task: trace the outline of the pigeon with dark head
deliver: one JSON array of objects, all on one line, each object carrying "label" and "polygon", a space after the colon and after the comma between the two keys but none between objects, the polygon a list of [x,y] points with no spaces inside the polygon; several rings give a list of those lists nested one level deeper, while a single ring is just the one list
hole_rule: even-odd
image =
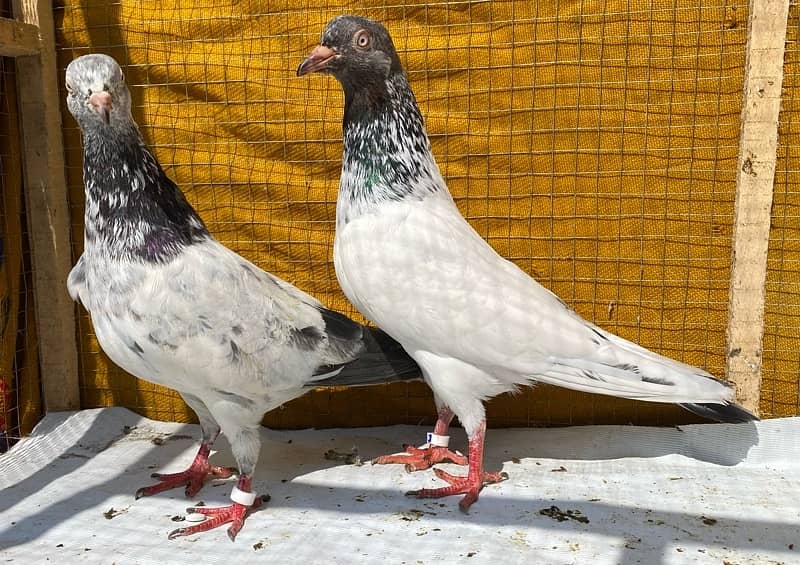
[{"label": "pigeon with dark head", "polygon": [[345,96],[343,128],[344,148],[338,201],[334,259],[338,279],[346,295],[363,314],[398,340],[421,366],[424,378],[433,391],[439,415],[435,428],[423,448],[410,447],[405,454],[377,458],[377,463],[405,463],[408,470],[423,469],[441,461],[468,462],[461,456],[448,450],[448,428],[455,413],[469,437],[469,475],[461,477],[435,470],[450,486],[415,491],[420,498],[464,494],[459,506],[465,511],[476,501],[484,485],[506,478],[502,473],[484,472],[482,460],[486,425],[483,400],[540,381],[576,390],[654,402],[675,403],[705,417],[727,422],[746,422],[756,417],[733,402],[733,388],[703,370],[663,357],[587,322],[517,266],[498,255],[460,215],[435,162],[419,110],[389,34],[382,24],[362,17],[340,16],[327,23],[321,42],[298,68],[298,76],[316,72],[332,75],[342,84]]},{"label": "pigeon with dark head", "polygon": [[100,347],[115,363],[138,377],[177,390],[200,419],[202,444],[192,465],[182,473],[157,476],[159,483],[139,490],[136,498],[186,484],[187,497],[197,493],[208,475],[229,476],[231,471],[208,464],[210,449],[220,430],[227,436],[238,466],[239,479],[231,494],[232,505],[220,508],[194,507],[188,511],[208,516],[205,522],[171,532],[170,537],[194,534],[232,521],[228,535],[234,539],[250,509],[261,503],[251,486],[260,446],[259,427],[263,414],[317,386],[365,385],[419,377],[419,368],[398,343],[383,332],[363,326],[332,310],[287,282],[265,272],[216,241],[176,185],[166,175],[146,145],[131,115],[131,97],[118,64],[109,56],[94,54],[74,59],[66,70],[69,109],[81,127],[84,148],[85,220],[84,252],[68,277],[68,292],[89,311]]}]

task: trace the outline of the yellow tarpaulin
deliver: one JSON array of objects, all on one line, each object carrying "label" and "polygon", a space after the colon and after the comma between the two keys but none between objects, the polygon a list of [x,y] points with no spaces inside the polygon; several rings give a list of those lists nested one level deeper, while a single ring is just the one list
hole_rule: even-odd
[{"label": "yellow tarpaulin", "polygon": [[[333,78],[296,78],[293,72],[318,39],[327,20],[341,13],[358,13],[382,20],[391,32],[417,96],[441,169],[462,212],[499,252],[521,266],[587,318],[612,331],[669,356],[723,375],[735,180],[746,41],[747,3],[651,2],[474,2],[385,4],[377,8],[365,2],[304,3],[239,1],[83,2],[68,0],[56,13],[60,67],[87,51],[111,54],[121,63],[133,93],[134,116],[168,174],[179,184],[217,238],[258,265],[294,283],[335,309],[360,318],[338,289],[331,257],[341,146],[342,93]],[[268,415],[265,421],[275,427],[382,424],[431,420],[434,405],[424,384],[411,384],[350,391],[316,391]],[[685,421],[686,415],[678,409],[542,387],[491,402],[488,421],[494,425]],[[184,420],[191,415],[176,394],[125,375],[101,354],[86,314],[81,309],[80,330],[83,406],[123,405],[151,417]],[[65,136],[76,258],[82,247],[83,196],[79,131],[65,109]]]}]

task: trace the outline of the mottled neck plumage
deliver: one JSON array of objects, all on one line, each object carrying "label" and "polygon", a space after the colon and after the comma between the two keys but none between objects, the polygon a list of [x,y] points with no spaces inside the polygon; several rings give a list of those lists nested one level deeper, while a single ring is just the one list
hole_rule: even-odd
[{"label": "mottled neck plumage", "polygon": [[84,181],[86,201],[85,212],[85,246],[115,259],[162,263],[168,262],[187,246],[207,239],[210,235],[202,221],[177,187],[166,175],[143,141],[137,127],[132,122],[129,127],[84,128]]},{"label": "mottled neck plumage", "polygon": [[355,90],[345,88],[344,147],[340,192],[337,208],[337,222],[345,223],[382,203],[407,199],[421,199],[430,194],[447,189],[433,157],[421,115],[404,73],[394,73],[381,84]]}]

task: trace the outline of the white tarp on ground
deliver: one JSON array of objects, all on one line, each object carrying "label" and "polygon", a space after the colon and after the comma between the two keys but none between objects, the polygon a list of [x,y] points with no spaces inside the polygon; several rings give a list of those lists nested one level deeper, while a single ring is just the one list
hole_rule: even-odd
[{"label": "white tarp on ground", "polygon": [[[167,541],[167,532],[186,523],[172,521],[199,499],[210,505],[226,504],[234,478],[208,483],[190,504],[179,489],[134,501],[136,488],[153,483],[150,472],[183,470],[194,458],[199,427],[151,421],[120,408],[49,414],[32,435],[0,459],[0,563],[209,564],[257,562],[284,563],[399,563],[433,565],[446,563],[607,564],[739,564],[800,563],[800,418],[765,421],[754,425],[692,425],[677,429],[605,426],[546,429],[490,430],[487,437],[486,467],[506,470],[510,480],[485,488],[468,516],[458,511],[458,497],[424,501],[404,496],[406,490],[441,485],[429,470],[407,474],[401,466],[356,466],[323,458],[329,448],[348,453],[355,445],[364,459],[388,453],[404,442],[422,443],[426,429],[411,426],[278,432],[264,429],[262,450],[254,484],[258,492],[271,494],[271,501],[249,517],[235,543],[228,541],[224,527],[196,536]],[[219,440],[214,464],[233,465],[226,440]],[[455,448],[465,448],[462,430],[453,430]],[[444,465],[457,473],[460,467]]]}]

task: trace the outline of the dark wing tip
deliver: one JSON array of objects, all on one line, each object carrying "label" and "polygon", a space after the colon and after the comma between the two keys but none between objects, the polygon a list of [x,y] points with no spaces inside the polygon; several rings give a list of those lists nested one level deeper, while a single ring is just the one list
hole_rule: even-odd
[{"label": "dark wing tip", "polygon": [[318,307],[325,324],[325,331],[331,339],[332,338],[344,341],[358,340],[362,339],[363,333],[363,326],[340,313],[323,307]]},{"label": "dark wing tip", "polygon": [[680,406],[700,416],[723,423],[744,423],[760,420],[757,416],[744,408],[736,404],[689,403],[682,403]]}]

